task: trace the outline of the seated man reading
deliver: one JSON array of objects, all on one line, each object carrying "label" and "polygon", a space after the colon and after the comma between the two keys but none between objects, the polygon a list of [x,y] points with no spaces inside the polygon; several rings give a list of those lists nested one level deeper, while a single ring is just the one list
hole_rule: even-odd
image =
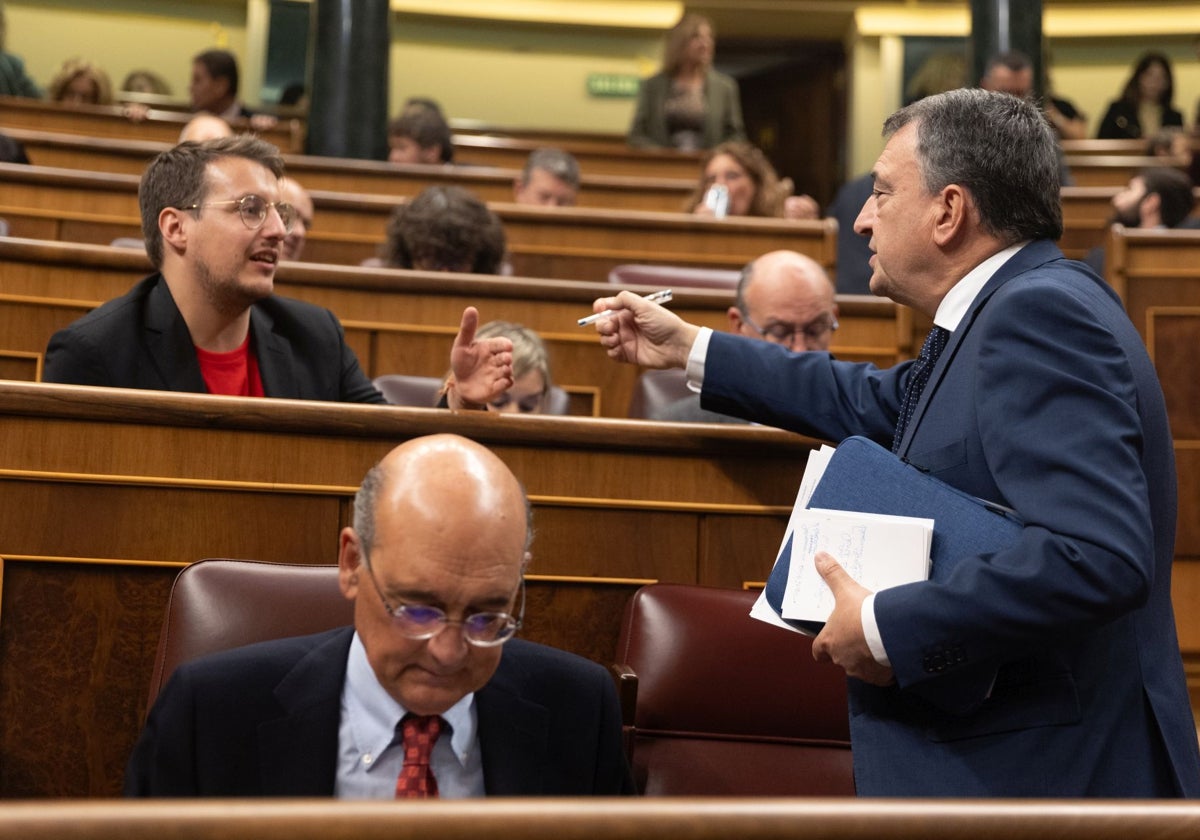
[{"label": "seated man reading", "polygon": [[495,453],[453,434],[413,439],[396,448],[368,473],[355,499],[354,525],[340,531],[339,582],[343,595],[354,603],[354,625],[311,636],[261,643],[205,657],[179,667],[152,708],[126,771],[125,793],[136,796],[335,796],[342,798],[619,795],[634,792],[622,747],[620,715],[613,682],[601,666],[569,653],[515,638],[525,610],[524,574],[532,532],[527,499],[517,479]]}]

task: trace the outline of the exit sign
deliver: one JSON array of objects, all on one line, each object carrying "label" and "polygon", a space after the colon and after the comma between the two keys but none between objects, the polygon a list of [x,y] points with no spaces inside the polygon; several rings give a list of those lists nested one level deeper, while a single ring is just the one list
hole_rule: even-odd
[{"label": "exit sign", "polygon": [[594,73],[587,76],[587,88],[589,95],[596,97],[632,98],[637,96],[640,85],[640,77],[630,74]]}]

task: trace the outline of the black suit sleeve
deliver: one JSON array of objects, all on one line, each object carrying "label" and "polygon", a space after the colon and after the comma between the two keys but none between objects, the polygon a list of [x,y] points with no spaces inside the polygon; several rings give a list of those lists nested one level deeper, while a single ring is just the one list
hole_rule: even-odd
[{"label": "black suit sleeve", "polygon": [[85,333],[68,328],[56,332],[51,338],[46,350],[42,382],[80,385],[109,386],[113,384],[109,375],[102,362],[103,355]]},{"label": "black suit sleeve", "polygon": [[362,370],[356,355],[346,342],[343,328],[333,312],[327,312],[336,329],[340,350],[340,401],[381,404],[386,404],[386,400],[380,391],[376,389]]}]

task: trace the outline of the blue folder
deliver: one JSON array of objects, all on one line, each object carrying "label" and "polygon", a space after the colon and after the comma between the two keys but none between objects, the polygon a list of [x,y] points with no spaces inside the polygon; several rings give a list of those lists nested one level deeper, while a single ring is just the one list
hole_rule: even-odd
[{"label": "blue folder", "polygon": [[[809,501],[809,508],[829,509],[927,518],[935,520],[931,549],[931,580],[945,579],[960,558],[996,552],[1018,541],[1022,526],[1020,519],[1004,507],[973,497],[918,469],[867,438],[855,436],[846,439],[837,447]],[[766,601],[780,615],[790,564],[792,539],[790,535],[769,576],[765,590]],[[823,627],[821,622],[784,619],[791,626],[815,634]]]}]

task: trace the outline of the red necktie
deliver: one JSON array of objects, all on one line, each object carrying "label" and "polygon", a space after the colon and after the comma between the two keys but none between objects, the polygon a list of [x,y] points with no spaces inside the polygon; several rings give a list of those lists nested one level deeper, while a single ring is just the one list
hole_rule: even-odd
[{"label": "red necktie", "polygon": [[438,798],[437,782],[429,765],[433,748],[445,723],[439,715],[419,716],[408,714],[401,720],[404,755],[404,763],[396,784],[396,798]]}]

